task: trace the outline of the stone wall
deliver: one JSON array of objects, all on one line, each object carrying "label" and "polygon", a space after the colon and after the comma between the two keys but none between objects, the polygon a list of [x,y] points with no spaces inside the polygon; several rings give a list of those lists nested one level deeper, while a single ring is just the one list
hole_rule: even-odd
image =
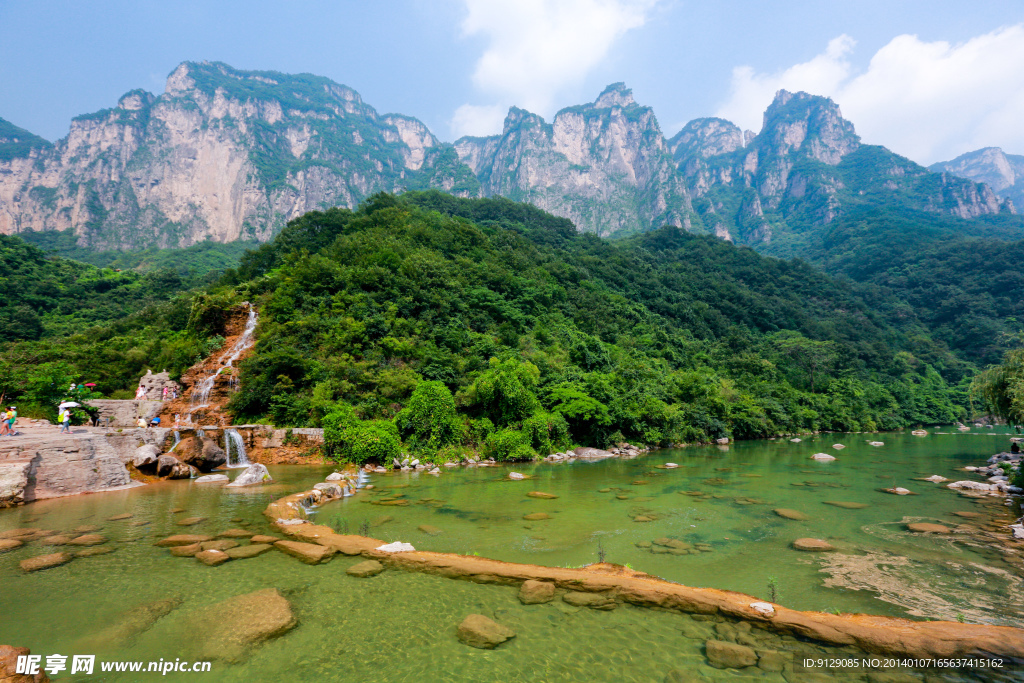
[{"label": "stone wall", "polygon": [[98,399],[88,401],[88,405],[97,408],[99,412],[99,425],[103,427],[136,427],[138,418],[143,417],[147,423],[159,414],[165,402],[158,400],[124,400]]}]

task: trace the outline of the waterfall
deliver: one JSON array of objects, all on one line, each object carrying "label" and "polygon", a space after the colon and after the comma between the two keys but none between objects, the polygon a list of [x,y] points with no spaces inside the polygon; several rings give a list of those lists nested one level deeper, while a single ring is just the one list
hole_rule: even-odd
[{"label": "waterfall", "polygon": [[[231,468],[244,468],[252,464],[248,461],[243,438],[240,433],[233,429],[229,429],[225,431],[225,439],[226,467]],[[233,444],[235,455],[235,462],[232,462],[231,453]]]},{"label": "waterfall", "polygon": [[176,429],[173,433],[174,443],[171,448],[167,452],[168,454],[172,452],[177,446],[180,442],[180,433]]},{"label": "waterfall", "polygon": [[[258,321],[258,315],[251,303],[247,321],[243,332],[232,346],[217,359],[217,369],[205,377],[192,391],[187,422],[192,423],[192,415],[197,409],[209,406],[209,397],[218,376],[227,368],[233,368],[233,362],[247,349],[252,346],[254,331]],[[233,374],[230,383],[232,388],[238,388],[236,379]]]}]

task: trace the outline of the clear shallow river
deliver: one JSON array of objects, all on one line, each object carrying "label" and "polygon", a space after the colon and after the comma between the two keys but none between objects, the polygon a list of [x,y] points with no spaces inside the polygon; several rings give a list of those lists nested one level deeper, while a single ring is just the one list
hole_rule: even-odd
[{"label": "clear shallow river", "polygon": [[[987,517],[1009,518],[999,498],[971,499],[917,477],[969,478],[957,470],[1007,448],[1007,435],[975,429],[968,433],[914,437],[908,434],[822,435],[794,444],[784,440],[659,451],[633,460],[453,470],[436,477],[417,472],[373,476],[374,490],[320,508],[315,520],[355,534],[366,524],[372,537],[412,542],[419,549],[465,553],[518,562],[563,566],[597,562],[599,546],[607,560],[686,584],[731,589],[769,599],[768,581],[774,576],[779,602],[792,608],[951,619],[1024,626],[1020,579],[993,549],[940,536],[911,534],[904,525],[918,521],[980,526]],[[210,533],[241,526],[256,532],[273,532],[260,512],[271,500],[321,481],[331,468],[272,466],[276,485],[244,491],[172,481],[129,491],[46,501],[0,512],[0,530],[33,526],[64,531],[96,524],[116,551],[33,574],[21,573],[18,560],[56,550],[33,542],[0,556],[0,642],[26,646],[37,654],[84,654],[80,639],[116,621],[125,608],[175,596],[183,605],[127,645],[100,656],[144,660],[189,656],[183,613],[238,594],[276,586],[292,603],[300,627],[260,648],[243,664],[216,663],[212,680],[507,681],[660,681],[671,668],[696,672],[711,680],[782,680],[778,674],[723,672],[708,668],[700,649],[711,625],[683,616],[623,606],[612,612],[581,611],[560,603],[522,607],[511,589],[393,571],[365,581],[343,573],[357,559],[340,557],[323,566],[308,566],[276,552],[211,568],[151,545],[172,533]],[[496,651],[478,651],[457,643],[453,627],[474,611],[510,624],[520,635]],[[803,537],[823,538],[839,549],[834,553],[803,553],[790,548],[792,540]],[[655,553],[644,545],[666,537],[693,545],[694,554]],[[81,680],[142,680],[146,675],[105,674]],[[806,520],[788,520],[772,512],[781,507],[805,514]],[[207,520],[187,529],[174,523],[185,516],[206,516]],[[878,491],[896,484],[918,495],[897,496]],[[837,461],[821,463],[809,459],[816,451],[833,453]],[[533,477],[524,481],[507,481],[510,469]],[[201,674],[170,674],[167,680],[195,680]],[[553,500],[527,497],[532,490],[556,495]],[[958,518],[957,512],[982,512],[983,519]],[[551,519],[528,521],[523,516],[540,511]],[[861,503],[860,509],[837,507],[827,502]],[[811,648],[793,641],[773,647]],[[659,469],[666,461],[680,464],[678,469]],[[106,521],[127,512],[131,519]]]}]

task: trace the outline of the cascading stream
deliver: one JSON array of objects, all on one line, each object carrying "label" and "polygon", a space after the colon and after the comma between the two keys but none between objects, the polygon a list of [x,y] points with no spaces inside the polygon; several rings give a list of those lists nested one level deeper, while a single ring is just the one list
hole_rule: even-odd
[{"label": "cascading stream", "polygon": [[[225,442],[226,464],[226,468],[245,468],[252,464],[248,461],[243,438],[240,433],[233,429],[229,429],[225,431]],[[232,463],[232,452],[235,452],[235,461]]]},{"label": "cascading stream", "polygon": [[[189,411],[185,421],[189,424],[193,423],[193,414],[199,409],[209,406],[209,398],[217,378],[226,368],[233,368],[233,364],[245,350],[252,346],[254,331],[258,321],[258,315],[256,309],[250,304],[248,318],[243,332],[232,346],[217,359],[217,369],[204,378],[193,390],[190,399]],[[237,382],[232,377],[232,388],[237,388]]]}]

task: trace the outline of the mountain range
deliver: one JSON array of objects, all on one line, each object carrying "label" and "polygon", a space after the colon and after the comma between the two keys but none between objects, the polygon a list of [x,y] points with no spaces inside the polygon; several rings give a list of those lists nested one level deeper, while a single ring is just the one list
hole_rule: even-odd
[{"label": "mountain range", "polygon": [[799,254],[804,244],[840,218],[884,206],[968,219],[1014,213],[1014,199],[1021,204],[1023,159],[985,149],[927,169],[880,146],[864,144],[834,102],[825,97],[780,91],[765,113],[762,130],[755,134],[716,117],[697,119],[666,139],[651,108],[637,104],[625,84],[611,84],[594,102],[560,110],[551,121],[513,106],[499,135],[442,142],[420,120],[400,114],[380,114],[350,88],[315,75],[238,70],[224,64],[184,62],[171,73],[161,96],[137,89],[123,95],[115,107],[74,118],[68,136],[52,143],[0,119],[0,234],[72,231],[79,246],[94,249],[182,247],[204,241],[268,240],[290,220],[316,208],[353,207],[371,194],[435,188],[462,197],[502,196],[532,204],[601,236],[623,236],[670,224],[782,255]]}]

